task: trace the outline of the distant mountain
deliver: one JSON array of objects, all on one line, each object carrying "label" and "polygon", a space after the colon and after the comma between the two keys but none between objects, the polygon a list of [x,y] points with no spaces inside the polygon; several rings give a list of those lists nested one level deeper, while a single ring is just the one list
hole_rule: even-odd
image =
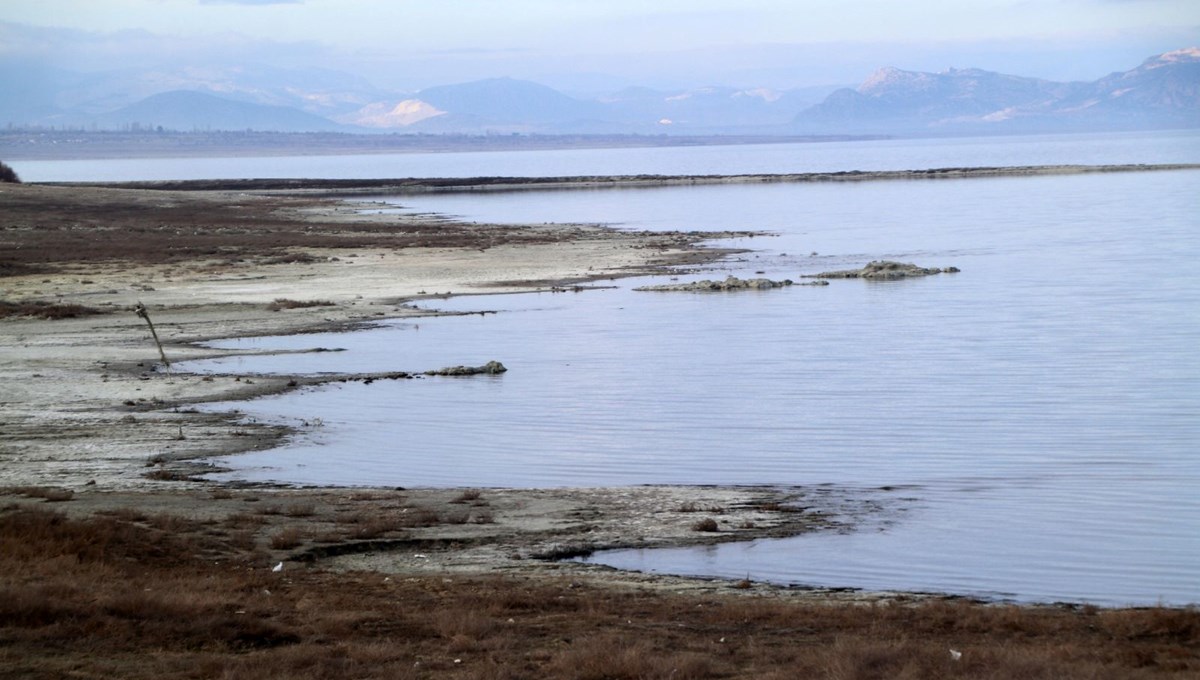
[{"label": "distant mountain", "polygon": [[406,99],[394,104],[387,102],[378,102],[367,105],[356,111],[336,117],[335,121],[366,128],[380,128],[385,129],[404,128],[433,117],[447,113],[419,99]]},{"label": "distant mountain", "polygon": [[427,132],[626,133],[659,133],[711,134],[748,132],[787,124],[801,109],[817,102],[833,88],[809,88],[780,92],[764,89],[743,89],[717,86],[678,91],[665,91],[633,87],[591,101],[573,98],[540,84],[512,79],[491,79],[455,85],[430,88],[401,99],[373,103],[355,112],[337,117],[337,121],[358,126]]},{"label": "distant mountain", "polygon": [[[285,69],[266,66],[206,67],[199,66],[176,69],[128,69],[90,73],[64,71],[35,61],[26,63],[6,63],[0,62],[0,124],[105,127],[109,125],[107,114],[131,106],[153,95],[181,91],[205,93],[226,100],[290,108],[323,117],[330,117],[356,110],[388,95],[361,78],[337,71],[317,69]],[[191,129],[196,126],[184,120],[181,129]]]},{"label": "distant mountain", "polygon": [[953,69],[940,73],[909,72],[894,68],[879,69],[856,89],[840,89],[796,117],[794,127],[800,132],[879,133],[964,133],[1200,127],[1200,49],[1191,47],[1150,58],[1133,70],[1116,73],[1091,83],[1063,83],[1007,75],[975,69]]},{"label": "distant mountain", "polygon": [[351,74],[321,69],[288,69],[265,66],[191,66],[172,69],[130,69],[87,74],[59,70],[45,63],[0,63],[0,124],[112,129],[131,127],[175,129],[442,133],[758,135],[825,134],[940,135],[1200,127],[1200,48],[1189,48],[1154,56],[1135,68],[1090,82],[1064,83],[968,68],[929,73],[882,68],[856,88],[813,87],[781,91],[750,87],[714,86],[671,91],[633,86],[596,99],[575,98],[538,83],[504,77],[403,92],[382,90]]},{"label": "distant mountain", "polygon": [[591,102],[574,99],[553,89],[536,83],[508,78],[496,78],[424,89],[398,101],[375,102],[336,119],[342,122],[370,128],[406,128],[411,132],[542,132],[571,131],[590,126],[602,113],[602,108]]},{"label": "distant mountain", "polygon": [[1136,126],[1162,126],[1177,125],[1185,127],[1200,127],[1200,48],[1190,48],[1165,53],[1148,59],[1135,69],[1112,74],[1095,82],[1087,89],[1060,103],[1060,111],[1073,115],[1082,120],[1099,119],[1117,120]]},{"label": "distant mountain", "polygon": [[593,103],[571,98],[553,89],[536,83],[508,78],[495,78],[454,85],[429,88],[417,93],[416,98],[437,108],[457,115],[472,116],[513,123],[555,123],[589,119],[597,116],[601,110]]},{"label": "distant mountain", "polygon": [[178,130],[247,130],[293,132],[324,132],[344,130],[342,126],[327,119],[287,107],[239,102],[195,91],[173,91],[150,96],[132,105],[95,117],[95,122],[102,127],[112,129],[135,127],[142,129],[164,128]]},{"label": "distant mountain", "polygon": [[764,88],[748,89],[712,86],[681,91],[666,92],[642,88],[628,88],[600,100],[606,107],[608,116],[614,120],[633,125],[646,125],[657,124],[662,127],[686,128],[692,131],[733,131],[737,128],[769,126],[785,124],[801,109],[816,102],[832,88],[819,88],[820,96],[814,96],[813,89],[780,92]]}]

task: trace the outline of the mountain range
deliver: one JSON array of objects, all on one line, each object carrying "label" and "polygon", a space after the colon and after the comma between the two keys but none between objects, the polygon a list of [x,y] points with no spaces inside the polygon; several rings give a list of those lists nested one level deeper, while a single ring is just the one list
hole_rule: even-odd
[{"label": "mountain range", "polygon": [[1057,131],[1099,129],[1138,129],[1200,126],[1200,49],[1190,47],[1149,58],[1132,70],[1112,74],[1093,82],[1063,83],[1001,74],[975,69],[953,69],[940,73],[909,72],[893,68],[880,69],[856,89],[839,89],[818,105],[797,114],[794,124],[813,132],[854,130],[869,133],[976,133],[992,131]]},{"label": "mountain range", "polygon": [[360,78],[332,71],[293,71],[269,68],[185,69],[177,72],[139,71],[81,74],[28,64],[0,65],[0,124],[106,129],[310,131],[499,134],[858,134],[937,135],[1200,127],[1200,47],[1158,54],[1132,69],[1089,82],[1057,82],[966,68],[930,73],[881,68],[855,88],[818,87],[781,91],[717,86],[679,91],[630,88],[599,97],[575,97],[533,82],[501,78],[428,88],[411,94],[383,91]]}]

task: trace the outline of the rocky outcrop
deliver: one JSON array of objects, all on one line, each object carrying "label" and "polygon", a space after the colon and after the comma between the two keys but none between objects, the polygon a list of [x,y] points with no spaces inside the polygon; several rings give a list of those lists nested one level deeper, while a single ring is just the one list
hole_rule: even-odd
[{"label": "rocky outcrop", "polygon": [[803,278],[834,279],[843,279],[858,278],[872,280],[893,280],[913,277],[934,275],[944,273],[956,273],[960,271],[957,267],[937,268],[923,268],[911,263],[903,263],[891,261],[872,261],[862,268],[857,270],[847,270],[827,272],[813,275],[807,275]]},{"label": "rocky outcrop", "polygon": [[[784,287],[794,285],[793,281],[789,279],[774,281],[764,278],[742,279],[731,275],[722,281],[704,280],[686,283],[646,286],[634,288],[635,291],[668,292],[710,292],[748,290],[761,290]],[[816,281],[800,285],[829,285],[824,281]]]},{"label": "rocky outcrop", "polygon": [[448,367],[436,370],[425,371],[424,375],[433,376],[468,376],[484,374],[489,375],[497,375],[506,372],[507,368],[501,363],[497,361],[490,361],[484,365],[475,367],[461,366]]}]

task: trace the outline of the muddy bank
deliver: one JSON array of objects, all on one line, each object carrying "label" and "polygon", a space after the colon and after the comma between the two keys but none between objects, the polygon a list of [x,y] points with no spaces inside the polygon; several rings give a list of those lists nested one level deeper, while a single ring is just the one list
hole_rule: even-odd
[{"label": "muddy bank", "polygon": [[[556,575],[591,578],[677,591],[734,591],[733,581],[623,574],[607,567],[562,560],[604,549],[710,545],[723,542],[789,536],[812,531],[847,530],[865,517],[892,511],[897,501],[881,490],[847,490],[824,487],[708,487],[652,486],[572,489],[344,489],[174,485],[163,490],[107,491],[91,487],[76,489],[30,486],[0,487],[0,503],[11,508],[42,507],[83,519],[100,513],[147,521],[163,515],[211,526],[232,524],[250,535],[243,541],[258,569],[282,563],[285,572],[317,568],[341,571],[373,571],[388,574],[461,574]],[[796,591],[808,595],[839,592],[847,599],[880,598],[881,594],[863,594],[837,589]],[[773,589],[769,584],[756,584],[756,590]]]}]

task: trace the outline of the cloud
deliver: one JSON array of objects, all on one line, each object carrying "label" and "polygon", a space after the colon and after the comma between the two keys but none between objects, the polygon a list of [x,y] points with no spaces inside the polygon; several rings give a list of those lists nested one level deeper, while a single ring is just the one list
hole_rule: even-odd
[{"label": "cloud", "polygon": [[140,29],[129,29],[118,31],[89,31],[67,28],[44,27],[0,21],[0,58],[41,61],[64,69],[88,72],[126,68],[169,68],[195,66],[260,64],[279,65],[311,65],[328,63],[331,55],[328,47],[312,41],[283,42],[258,39],[232,32],[195,36],[163,35]]}]

